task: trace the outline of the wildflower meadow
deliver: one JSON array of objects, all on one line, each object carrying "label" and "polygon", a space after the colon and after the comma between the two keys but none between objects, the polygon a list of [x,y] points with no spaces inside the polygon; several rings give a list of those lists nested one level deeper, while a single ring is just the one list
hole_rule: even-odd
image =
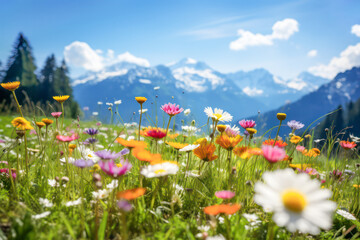
[{"label": "wildflower meadow", "polygon": [[[360,239],[360,167],[356,136],[346,140],[327,128],[327,139],[320,144],[314,137],[314,129],[293,119],[287,119],[286,113],[276,113],[277,125],[260,134],[255,120],[245,118],[233,125],[226,125],[234,120],[230,113],[213,106],[206,107],[203,114],[208,118],[208,122],[197,122],[190,118],[191,109],[172,103],[158,103],[165,120],[161,127],[157,117],[142,110],[150,107],[147,97],[134,96],[133,101],[138,103],[139,123],[123,122],[120,111],[111,116],[111,124],[102,123],[96,119],[96,113],[91,120],[71,119],[65,109],[69,96],[53,96],[54,111],[37,114],[30,108],[25,111],[15,97],[20,82],[1,83],[2,88],[10,91],[18,109],[17,115],[1,116],[0,195],[0,239],[270,239]],[[289,135],[279,136],[279,129],[289,129]],[[110,110],[114,104],[108,103]]]}]

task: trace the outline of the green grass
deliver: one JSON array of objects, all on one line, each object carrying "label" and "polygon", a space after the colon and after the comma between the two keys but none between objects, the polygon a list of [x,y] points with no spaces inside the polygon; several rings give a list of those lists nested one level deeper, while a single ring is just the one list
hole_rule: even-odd
[{"label": "green grass", "polygon": [[[336,214],[334,216],[333,227],[317,236],[299,233],[292,234],[284,228],[274,226],[269,213],[265,213],[253,200],[255,183],[261,180],[262,173],[270,169],[285,168],[289,166],[287,162],[278,163],[272,168],[262,156],[255,156],[247,160],[233,155],[232,164],[236,169],[229,180],[227,157],[227,152],[217,146],[216,154],[220,153],[218,159],[205,164],[191,152],[189,170],[197,172],[202,163],[201,177],[185,177],[184,170],[188,155],[182,152],[179,157],[180,170],[177,174],[159,178],[151,178],[139,177],[140,168],[148,164],[140,161],[130,154],[127,157],[133,166],[131,172],[119,178],[119,186],[108,197],[97,202],[93,200],[92,192],[97,189],[92,179],[91,168],[80,169],[72,165],[60,164],[60,151],[69,154],[64,144],[59,144],[54,140],[58,132],[55,128],[55,123],[50,126],[47,141],[43,138],[40,145],[36,135],[27,134],[29,148],[41,150],[30,155],[28,176],[19,170],[25,170],[24,153],[24,144],[16,140],[16,134],[13,127],[6,127],[15,116],[0,116],[1,138],[10,137],[1,147],[1,161],[8,161],[12,168],[16,168],[19,162],[18,176],[12,184],[8,177],[0,177],[3,186],[0,190],[0,239],[75,239],[113,239],[193,239],[197,239],[196,235],[200,233],[198,226],[210,225],[209,236],[222,235],[230,239],[269,239],[269,230],[275,231],[275,239],[324,239],[359,238],[359,222],[348,220]],[[332,200],[336,202],[339,208],[344,208],[359,218],[360,189],[356,189],[351,185],[360,183],[359,168],[354,165],[360,161],[355,153],[338,149],[336,143],[332,153],[328,158],[326,146],[322,151],[321,156],[313,158],[305,157],[295,151],[293,155],[293,163],[308,163],[320,173],[319,177],[326,180],[324,187],[333,191]],[[214,217],[206,215],[203,211],[204,207],[223,202],[214,196],[215,192],[220,190],[230,190],[236,193],[235,197],[229,202],[242,204],[240,211],[229,217],[229,225],[225,215]],[[99,146],[95,150],[109,149],[118,152],[124,148],[113,140],[120,134],[135,136],[135,128],[126,129],[122,126],[102,125],[97,136]],[[133,208],[131,212],[124,214],[115,205],[115,192],[142,186],[147,190],[144,196],[131,201]],[[76,141],[77,147],[72,156],[80,159],[79,146],[89,136],[83,133],[84,128],[91,127],[97,128],[94,122],[82,122],[66,119],[64,125],[75,131],[81,137]],[[343,171],[347,169],[356,173],[352,179],[344,175],[343,181],[334,180],[329,174],[335,167]],[[257,213],[261,222],[257,227],[249,229],[244,226],[249,225],[242,213]],[[170,147],[160,147],[163,159],[174,161],[178,158],[175,150]],[[65,186],[53,187],[48,184],[49,179],[61,178],[66,176],[71,180]],[[84,204],[67,207],[66,202],[75,200],[82,196],[85,198]],[[113,180],[100,171],[103,189]],[[39,198],[47,198],[54,206],[48,209],[39,203]],[[35,220],[32,216],[47,211],[52,212],[46,217]],[[186,142],[191,144],[202,135],[187,137]],[[155,144],[146,138],[149,150],[155,152]],[[293,153],[295,146],[290,143],[286,148],[288,154]],[[260,138],[255,137],[255,146],[261,146]],[[155,196],[154,208],[150,207],[153,196]],[[183,138],[181,134],[175,141],[183,142]],[[176,190],[175,184],[179,186],[184,190]],[[0,164],[0,168],[6,168],[5,164]],[[312,139],[305,144],[313,144]],[[41,131],[45,136],[45,127]],[[346,231],[355,224],[351,231]],[[244,145],[244,139],[239,145]],[[155,192],[158,185],[159,191]],[[38,116],[37,121],[42,119]],[[14,151],[15,155],[9,152]]]}]

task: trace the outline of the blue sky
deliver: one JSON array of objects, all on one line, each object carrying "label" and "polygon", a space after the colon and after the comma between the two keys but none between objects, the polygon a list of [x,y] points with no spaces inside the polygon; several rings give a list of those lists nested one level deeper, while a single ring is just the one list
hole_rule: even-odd
[{"label": "blue sky", "polygon": [[[147,59],[151,65],[164,64],[188,57],[203,61],[215,69],[225,73],[240,70],[249,70],[262,67],[281,77],[291,78],[308,69],[320,76],[332,77],[333,73],[360,63],[360,28],[356,28],[352,34],[352,27],[360,23],[360,1],[352,0],[343,1],[321,0],[311,1],[307,0],[297,1],[188,1],[145,1],[133,0],[121,1],[109,0],[105,1],[79,0],[75,1],[15,0],[10,1],[0,0],[0,22],[0,61],[6,62],[17,34],[22,31],[29,40],[34,50],[37,66],[41,69],[48,54],[54,53],[59,61],[64,57],[64,49],[76,41],[86,43],[92,51],[98,50],[99,61],[106,61],[108,48],[116,55],[128,52],[137,57]],[[92,63],[86,67],[80,63],[70,61],[72,77],[78,75],[99,62]],[[277,22],[284,23],[285,33],[280,29],[280,35],[276,37],[272,28]],[[244,38],[236,45],[238,49],[230,48],[230,44],[240,38]],[[240,29],[248,35],[237,35]],[[344,50],[346,57],[339,57]],[[256,41],[260,42],[252,46]],[[313,50],[312,54],[308,55]]]}]

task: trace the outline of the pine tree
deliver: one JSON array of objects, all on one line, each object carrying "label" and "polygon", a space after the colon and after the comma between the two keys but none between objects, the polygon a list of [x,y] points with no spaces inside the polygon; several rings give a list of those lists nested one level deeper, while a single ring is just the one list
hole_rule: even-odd
[{"label": "pine tree", "polygon": [[70,97],[68,101],[67,102],[67,106],[69,106],[70,114],[72,118],[75,118],[80,113],[80,109],[78,103],[74,100],[70,83],[69,70],[64,59],[62,61],[60,66],[56,68],[55,76],[52,87],[54,91],[54,95],[69,95]]},{"label": "pine tree", "polygon": [[53,54],[46,58],[45,64],[42,70],[41,71],[41,77],[40,75],[42,94],[42,99],[44,102],[48,100],[51,100],[54,95],[56,94],[55,91],[54,86],[56,71],[57,69],[56,64],[56,60],[54,54]]},{"label": "pine tree", "polygon": [[3,82],[20,81],[22,87],[30,87],[38,85],[38,81],[35,74],[36,67],[34,62],[34,58],[32,54],[32,49],[29,43],[22,33],[20,33],[18,38],[14,45],[14,48],[10,57],[8,61],[8,68],[3,79]]}]

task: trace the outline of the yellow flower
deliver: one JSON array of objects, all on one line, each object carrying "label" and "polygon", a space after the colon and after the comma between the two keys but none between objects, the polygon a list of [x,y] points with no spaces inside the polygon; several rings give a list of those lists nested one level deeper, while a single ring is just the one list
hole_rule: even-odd
[{"label": "yellow flower", "polygon": [[360,188],[360,185],[354,184],[353,187],[358,188]]},{"label": "yellow flower", "polygon": [[307,138],[311,138],[313,136],[309,134],[308,134],[303,137]]},{"label": "yellow flower", "polygon": [[45,123],[43,122],[36,122],[36,124],[40,129],[45,126]]},{"label": "yellow flower", "polygon": [[53,99],[60,103],[62,103],[66,101],[70,96],[68,95],[62,95],[58,96],[53,96]]},{"label": "yellow flower", "polygon": [[246,128],[246,131],[251,135],[258,133],[257,132],[257,130],[253,128]]},{"label": "yellow flower", "polygon": [[200,138],[198,139],[193,143],[194,145],[201,144],[201,142],[206,141],[208,140],[205,138]]},{"label": "yellow flower", "polygon": [[135,97],[135,100],[140,104],[142,104],[147,101],[147,98],[145,97]]},{"label": "yellow flower", "polygon": [[277,116],[278,120],[282,121],[286,119],[287,115],[284,113],[277,113]]},{"label": "yellow flower", "polygon": [[294,169],[296,169],[307,170],[305,169],[311,167],[311,164],[289,164],[289,168],[290,167]]},{"label": "yellow flower", "polygon": [[316,157],[320,155],[320,150],[317,148],[313,148],[309,150],[310,151],[305,150],[301,153],[305,156],[312,157]]},{"label": "yellow flower", "polygon": [[13,119],[11,123],[12,123],[13,126],[19,129],[24,130],[29,130],[33,129],[33,128],[30,123],[30,122],[25,119],[26,118],[20,117],[16,117],[18,118]]},{"label": "yellow flower", "polygon": [[185,143],[171,142],[166,142],[166,144],[167,144],[178,150],[183,148],[189,145],[190,144]]},{"label": "yellow flower", "polygon": [[240,146],[242,147],[238,147],[233,150],[233,153],[243,159],[249,159],[252,155],[249,150],[249,148],[245,146]]},{"label": "yellow flower", "polygon": [[69,144],[69,149],[73,149],[72,150],[76,148],[76,144]]},{"label": "yellow flower", "polygon": [[194,154],[202,160],[208,162],[212,161],[218,158],[218,156],[216,155],[214,155],[215,149],[216,151],[216,147],[214,144],[210,143],[209,144],[205,138],[204,140],[200,142],[200,146],[194,150]]},{"label": "yellow flower", "polygon": [[227,126],[225,125],[217,125],[217,130],[221,133],[222,133],[226,130]]},{"label": "yellow flower", "polygon": [[1,83],[1,86],[6,89],[10,91],[13,91],[17,89],[20,85],[20,81],[15,81],[13,82]]},{"label": "yellow flower", "polygon": [[92,173],[95,172],[96,172],[102,169],[100,167],[98,164],[94,164],[91,170],[88,171]]},{"label": "yellow flower", "polygon": [[43,118],[42,120],[43,124],[44,122],[47,126],[53,123],[53,120],[47,118]]},{"label": "yellow flower", "polygon": [[303,141],[303,140],[304,139],[299,136],[293,135],[290,140],[291,143],[296,144],[297,144]]}]

